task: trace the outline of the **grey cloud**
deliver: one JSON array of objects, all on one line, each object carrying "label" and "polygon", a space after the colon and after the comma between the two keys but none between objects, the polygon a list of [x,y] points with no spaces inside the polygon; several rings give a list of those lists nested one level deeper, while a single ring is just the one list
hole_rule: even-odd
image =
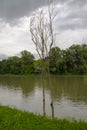
[{"label": "grey cloud", "polygon": [[[58,4],[64,5],[63,6],[63,7],[58,9],[58,15],[62,14],[60,15],[62,16],[56,16],[58,17],[56,22],[56,27],[57,25],[56,29],[58,26],[58,29],[62,31],[65,30],[69,29],[73,30],[82,28],[87,29],[87,7],[86,9],[87,4],[87,0],[51,0],[57,3]],[[49,0],[0,0],[0,17],[1,17],[9,21],[10,21],[10,23],[15,24],[15,19],[17,19],[21,17],[29,15],[30,12],[44,5],[47,5]],[[12,22],[13,20],[13,23]]]},{"label": "grey cloud", "polygon": [[[0,0],[0,17],[8,20],[12,19],[10,20],[17,18],[22,17],[26,15],[28,15],[29,12],[39,7],[47,4],[48,2],[48,0]],[[56,0],[55,0],[53,1],[58,1]]]},{"label": "grey cloud", "polygon": [[87,5],[87,0],[70,0],[72,1],[68,1],[66,5],[66,7],[63,12],[61,9],[61,14],[63,13],[66,15],[62,16],[62,15],[59,17],[57,25],[59,30],[60,29],[61,31],[68,30],[66,29],[71,30],[69,29],[74,30],[79,29],[84,28],[82,29],[87,29],[87,7],[86,9]]},{"label": "grey cloud", "polygon": [[76,22],[75,24],[74,22],[72,23],[61,25],[59,25],[59,29],[63,31],[66,30],[72,30],[83,29],[87,29],[87,23],[86,25],[87,21],[87,19],[85,22],[83,21],[79,23]]},{"label": "grey cloud", "polygon": [[87,0],[78,0],[80,1],[76,0],[71,1],[68,5],[68,9],[70,12],[70,13],[67,18],[87,18],[86,16],[87,14]]},{"label": "grey cloud", "polygon": [[69,5],[75,8],[77,7],[81,7],[85,5],[86,3],[87,5],[87,0],[70,0],[70,1]]},{"label": "grey cloud", "polygon": [[0,0],[0,16],[3,18],[5,18],[9,20],[10,19],[18,18],[28,14],[29,12],[33,10],[42,5],[43,1],[44,0]]},{"label": "grey cloud", "polygon": [[57,22],[57,24],[58,28],[63,31],[69,29],[74,30],[84,28],[82,29],[87,29],[87,17],[86,19],[85,15],[79,16],[75,17],[77,16],[73,16],[72,18],[72,14],[71,16],[67,18],[68,17],[64,18],[61,18],[59,25]]}]

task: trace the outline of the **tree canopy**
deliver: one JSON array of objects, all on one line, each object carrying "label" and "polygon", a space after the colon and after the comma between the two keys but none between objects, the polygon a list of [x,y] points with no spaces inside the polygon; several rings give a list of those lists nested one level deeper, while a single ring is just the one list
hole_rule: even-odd
[{"label": "tree canopy", "polygon": [[[75,44],[73,45],[68,48],[64,50],[62,50],[58,47],[55,47],[51,48],[50,52],[49,53],[49,67],[50,73],[55,74],[87,74],[87,45],[85,44],[79,45],[75,45]],[[15,56],[10,57],[7,59],[3,59],[5,60],[0,61],[0,74],[26,74],[37,73],[41,73],[41,61],[40,59],[36,60],[34,59],[34,55],[29,52],[30,51],[25,50],[21,52],[21,57]]]}]

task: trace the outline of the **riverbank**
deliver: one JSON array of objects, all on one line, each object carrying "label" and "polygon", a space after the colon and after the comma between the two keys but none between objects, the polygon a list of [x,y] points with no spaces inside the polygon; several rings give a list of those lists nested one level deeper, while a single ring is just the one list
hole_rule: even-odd
[{"label": "riverbank", "polygon": [[69,121],[65,119],[52,119],[38,115],[36,115],[32,113],[25,112],[15,109],[10,108],[5,106],[0,106],[0,130],[87,130],[87,122],[81,121],[77,121],[75,120]]}]

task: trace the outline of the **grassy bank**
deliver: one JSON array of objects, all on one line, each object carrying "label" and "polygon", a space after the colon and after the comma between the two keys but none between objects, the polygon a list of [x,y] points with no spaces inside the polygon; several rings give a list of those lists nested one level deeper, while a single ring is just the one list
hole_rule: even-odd
[{"label": "grassy bank", "polygon": [[65,119],[51,119],[41,116],[38,115],[38,116],[31,113],[25,112],[7,107],[0,106],[0,130],[87,130],[87,122],[81,121],[77,122],[79,121],[72,120],[74,121],[69,121]]}]

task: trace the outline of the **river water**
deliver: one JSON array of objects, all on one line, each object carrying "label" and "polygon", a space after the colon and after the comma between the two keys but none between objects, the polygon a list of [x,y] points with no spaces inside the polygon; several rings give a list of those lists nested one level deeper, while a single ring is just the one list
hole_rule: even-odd
[{"label": "river water", "polygon": [[[54,116],[60,118],[67,118],[69,119],[74,118],[78,120],[81,119],[87,121],[87,76],[51,76],[51,87],[50,87],[47,76],[44,79],[44,83],[45,101],[45,109],[46,115],[51,117],[52,113],[51,105],[50,105],[52,100],[53,100],[54,106]],[[39,114],[43,114],[43,84],[41,80],[41,77],[36,75],[32,76],[13,76],[9,75],[11,76],[0,76],[0,104],[3,105],[8,105],[15,108],[20,109]]]}]

